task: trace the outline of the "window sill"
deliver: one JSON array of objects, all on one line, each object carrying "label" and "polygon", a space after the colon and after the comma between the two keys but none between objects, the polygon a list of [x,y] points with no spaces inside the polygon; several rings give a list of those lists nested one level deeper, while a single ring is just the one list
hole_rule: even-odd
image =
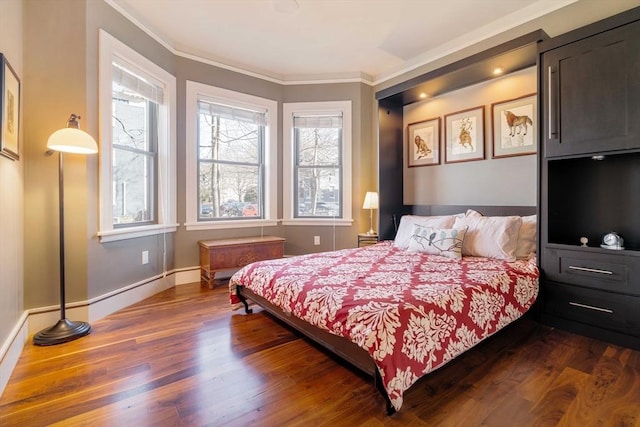
[{"label": "window sill", "polygon": [[169,224],[165,225],[152,225],[136,227],[115,229],[106,231],[99,231],[97,234],[101,243],[104,243],[123,240],[163,234],[174,232],[177,230],[178,224]]},{"label": "window sill", "polygon": [[322,218],[292,218],[288,219],[282,219],[282,225],[299,226],[353,226],[353,219],[331,218],[324,219]]},{"label": "window sill", "polygon": [[184,225],[188,231],[201,230],[224,229],[259,227],[273,227],[278,225],[277,220],[270,220],[258,219],[256,220],[239,220],[217,221],[211,221],[193,222],[185,223]]}]

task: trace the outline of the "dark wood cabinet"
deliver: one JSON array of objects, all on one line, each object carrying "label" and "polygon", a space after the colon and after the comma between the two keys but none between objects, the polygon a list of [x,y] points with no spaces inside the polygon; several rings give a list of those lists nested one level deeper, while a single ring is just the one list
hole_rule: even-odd
[{"label": "dark wood cabinet", "polygon": [[[640,350],[640,7],[541,44],[539,67],[541,85],[539,95],[542,115],[540,169],[540,230],[539,259],[541,270],[540,319],[551,325]],[[603,235],[615,231],[624,238],[624,250],[601,248]]]},{"label": "dark wood cabinet", "polygon": [[544,107],[544,126],[542,134],[548,157],[597,153],[640,148],[640,22],[632,22],[556,48],[543,53],[541,60],[541,67],[543,84],[542,103]]}]

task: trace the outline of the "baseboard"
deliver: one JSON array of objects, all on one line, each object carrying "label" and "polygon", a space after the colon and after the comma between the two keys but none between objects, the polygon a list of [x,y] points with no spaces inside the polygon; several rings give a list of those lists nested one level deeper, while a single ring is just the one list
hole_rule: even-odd
[{"label": "baseboard", "polygon": [[[176,285],[198,282],[200,281],[200,266],[194,266],[180,269],[176,269],[164,274],[151,277],[141,281],[107,293],[89,300],[66,304],[66,317],[73,320],[93,322],[103,318],[112,313]],[[40,307],[29,311],[28,333],[32,335],[43,329],[53,325],[59,320],[59,306]]]},{"label": "baseboard", "polygon": [[1,396],[9,380],[14,368],[29,337],[28,330],[28,313],[26,310],[20,318],[5,341],[0,348],[0,396]]},{"label": "baseboard", "polygon": [[[187,284],[196,282],[200,282],[200,266],[192,267],[181,269],[175,270],[176,277],[175,284],[178,285]],[[222,270],[216,272],[216,279],[227,279],[231,277],[239,268],[234,269]]]},{"label": "baseboard", "polygon": [[179,285],[197,282],[200,282],[200,269],[199,265],[194,267],[191,267],[179,269],[174,270],[175,274],[175,284]]},{"label": "baseboard", "polygon": [[100,297],[89,300],[88,313],[88,321],[93,322],[103,318],[110,314],[115,312],[132,304],[145,299],[165,290],[175,286],[175,275],[173,273],[165,275],[159,275],[106,294]]},{"label": "baseboard", "polygon": [[[177,285],[198,282],[200,281],[200,270],[198,266],[181,269],[177,269],[162,275],[155,276],[88,300],[66,304],[66,317],[71,320],[94,322],[103,318],[112,313]],[[54,305],[27,310],[23,313],[10,334],[0,348],[0,396],[7,383],[25,345],[34,334],[55,324],[60,319],[60,309],[59,305]]]}]

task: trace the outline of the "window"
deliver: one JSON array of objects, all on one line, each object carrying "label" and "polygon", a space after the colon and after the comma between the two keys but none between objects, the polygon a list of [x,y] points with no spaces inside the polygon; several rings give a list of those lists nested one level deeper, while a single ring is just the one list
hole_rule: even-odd
[{"label": "window", "polygon": [[294,185],[296,190],[294,194],[294,218],[309,217],[325,218],[330,217],[341,217],[342,207],[341,189],[342,165],[342,114],[322,115],[305,115],[293,113],[293,131]]},{"label": "window", "polygon": [[284,224],[326,224],[329,219],[331,224],[351,225],[351,102],[294,103],[284,104],[284,155],[285,161],[284,182]]},{"label": "window", "polygon": [[103,242],[175,231],[175,128],[175,78],[102,30],[100,36],[100,91],[101,137],[102,145],[100,153],[101,170],[100,179],[100,230],[98,234]]},{"label": "window", "polygon": [[187,229],[220,228],[272,225],[276,225],[276,182],[277,176],[275,143],[277,102],[189,81],[187,87]]}]

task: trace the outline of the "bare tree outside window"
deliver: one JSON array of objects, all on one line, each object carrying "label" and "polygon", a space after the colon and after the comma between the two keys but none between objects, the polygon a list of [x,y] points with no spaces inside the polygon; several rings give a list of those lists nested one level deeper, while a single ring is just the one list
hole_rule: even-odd
[{"label": "bare tree outside window", "polygon": [[295,129],[294,138],[296,198],[296,217],[340,217],[342,213],[341,177],[342,169],[341,146],[342,142],[341,137],[342,133],[341,120],[329,120],[329,126],[325,117],[305,117]]},{"label": "bare tree outside window", "polygon": [[112,100],[112,184],[113,204],[112,209],[114,226],[138,225],[155,221],[155,182],[157,135],[156,128],[158,109],[158,105],[139,96],[114,82]]},{"label": "bare tree outside window", "polygon": [[[198,139],[199,143],[199,220],[259,218],[264,218],[263,194],[262,187],[263,177],[264,118],[259,119],[261,113],[240,110],[225,106],[207,103],[201,101],[199,111]],[[255,116],[257,120],[249,119]]]}]

